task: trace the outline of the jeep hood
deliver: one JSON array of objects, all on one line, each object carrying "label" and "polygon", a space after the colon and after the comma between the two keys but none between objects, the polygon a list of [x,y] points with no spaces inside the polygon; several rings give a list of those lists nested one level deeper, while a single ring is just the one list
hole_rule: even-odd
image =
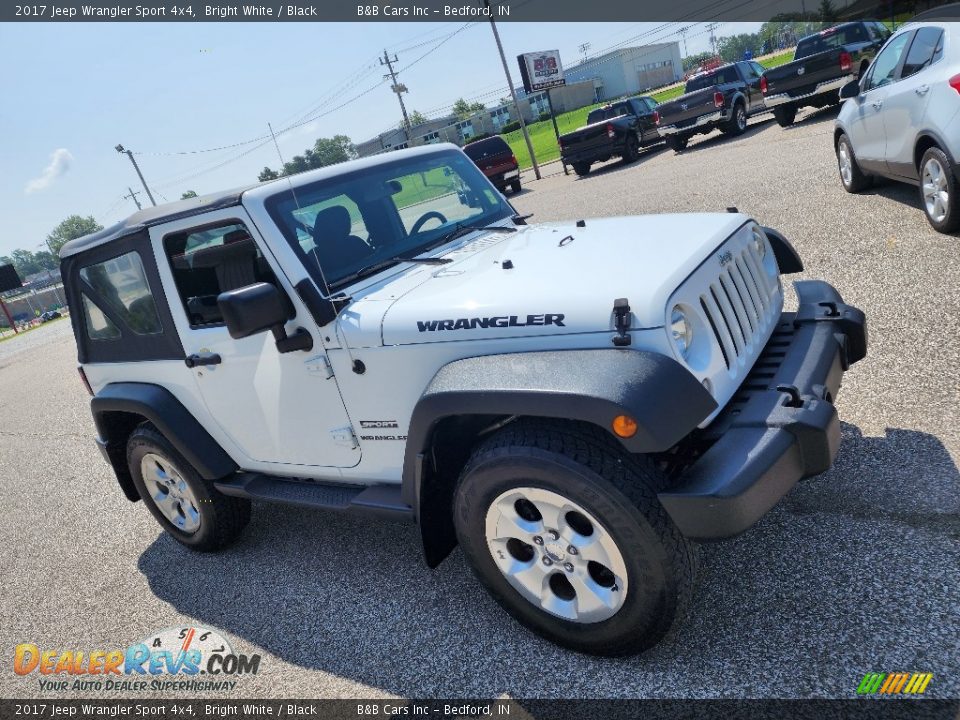
[{"label": "jeep hood", "polygon": [[373,313],[375,304],[383,312],[381,332],[384,345],[613,331],[613,300],[627,297],[632,311],[632,329],[661,327],[665,322],[666,304],[676,288],[749,218],[739,213],[658,215],[586,220],[584,228],[572,223],[554,223],[523,227],[511,234],[487,234],[441,255],[452,260],[441,267],[415,266],[425,277],[400,295],[390,292],[392,302],[376,293],[361,300]]}]

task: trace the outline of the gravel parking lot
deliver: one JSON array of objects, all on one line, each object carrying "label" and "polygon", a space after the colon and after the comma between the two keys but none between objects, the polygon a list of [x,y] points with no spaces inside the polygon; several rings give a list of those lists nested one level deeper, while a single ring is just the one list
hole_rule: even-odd
[{"label": "gravel parking lot", "polygon": [[194,555],[168,538],[140,504],[126,502],[93,443],[88,400],[74,369],[76,354],[68,321],[60,321],[0,345],[0,569],[0,647],[6,655],[0,679],[2,697],[40,696],[37,676],[15,677],[9,659],[16,643],[85,650],[122,648],[162,628],[188,623],[221,628],[241,652],[263,654],[260,674],[242,678],[231,696],[298,697],[851,697],[866,671],[933,672],[927,696],[960,698],[960,293],[960,239],[932,232],[918,206],[915,188],[890,184],[853,197],[840,188],[831,143],[833,112],[822,110],[785,129],[761,117],[740,138],[700,137],[681,156],[665,150],[646,151],[632,166],[611,161],[580,180],[551,165],[540,183],[529,179],[513,203],[538,221],[656,212],[721,210],[734,205],[790,237],[806,263],[806,277],[826,279],[869,316],[869,356],[848,373],[837,404],[844,423],[841,455],[831,472],[799,486],[751,531],[733,541],[704,548],[698,587],[689,617],[663,644],[639,658],[608,660],[579,656],[540,640],[509,619],[481,589],[457,552],[434,572],[422,565],[417,528],[275,506],[255,506],[252,524],[238,545],[219,555]]}]

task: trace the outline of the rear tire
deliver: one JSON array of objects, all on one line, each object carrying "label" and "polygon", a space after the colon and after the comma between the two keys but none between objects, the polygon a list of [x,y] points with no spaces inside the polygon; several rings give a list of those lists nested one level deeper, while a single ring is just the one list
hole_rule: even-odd
[{"label": "rear tire", "polygon": [[609,434],[594,426],[542,420],[517,420],[478,446],[462,473],[454,495],[454,522],[460,546],[480,581],[508,613],[533,631],[558,644],[585,653],[614,656],[634,654],[658,643],[686,610],[696,570],[696,548],[680,534],[657,499],[656,490],[664,485],[664,477],[650,458],[627,454]]},{"label": "rear tire", "polygon": [[783,127],[787,127],[793,124],[795,121],[797,110],[796,106],[792,105],[782,105],[774,108],[773,112],[775,119],[779,126]]},{"label": "rear tire", "polygon": [[585,176],[589,174],[591,168],[590,163],[582,162],[574,163],[573,166],[574,172],[579,176]]},{"label": "rear tire", "polygon": [[666,139],[666,143],[668,147],[676,152],[681,152],[686,148],[689,141],[688,137],[680,135],[669,135]]},{"label": "rear tire", "polygon": [[871,178],[861,171],[848,136],[842,133],[837,142],[836,152],[842,185],[847,192],[852,193],[860,192],[871,185]]},{"label": "rear tire", "polygon": [[731,119],[721,129],[722,132],[730,136],[737,136],[741,135],[745,132],[747,125],[747,117],[745,105],[742,101],[737,101],[733,107]]},{"label": "rear tire", "polygon": [[521,181],[518,179],[512,182],[510,186],[512,193],[516,194],[521,192]]},{"label": "rear tire", "polygon": [[145,504],[163,528],[177,541],[194,550],[206,552],[224,548],[237,539],[250,519],[250,500],[226,496],[215,489],[213,481],[202,478],[195,469],[151,423],[144,423],[135,429],[127,442],[127,459],[133,482]]},{"label": "rear tire", "polygon": [[926,217],[934,229],[942,233],[952,233],[960,228],[960,183],[946,154],[938,147],[930,147],[924,154],[919,165],[920,177],[920,198]]},{"label": "rear tire", "polygon": [[623,164],[629,164],[635,162],[639,156],[639,144],[636,138],[631,135],[626,139],[624,153],[622,157]]}]

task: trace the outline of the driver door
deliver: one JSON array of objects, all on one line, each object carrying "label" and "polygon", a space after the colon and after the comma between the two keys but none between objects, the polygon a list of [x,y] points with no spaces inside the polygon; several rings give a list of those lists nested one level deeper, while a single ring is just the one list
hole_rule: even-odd
[{"label": "driver door", "polygon": [[[183,368],[184,385],[196,388],[217,427],[210,427],[211,434],[238,452],[247,458],[244,468],[300,475],[305,467],[352,467],[360,461],[361,454],[335,379],[328,373],[322,334],[284,276],[243,207],[234,207],[152,227],[150,234],[164,290],[187,357],[197,355],[212,363]],[[294,315],[285,327],[289,335],[301,326],[313,336],[312,350],[280,353],[270,331],[235,340],[227,330],[216,301],[217,294],[258,282],[272,283],[289,299]]]}]

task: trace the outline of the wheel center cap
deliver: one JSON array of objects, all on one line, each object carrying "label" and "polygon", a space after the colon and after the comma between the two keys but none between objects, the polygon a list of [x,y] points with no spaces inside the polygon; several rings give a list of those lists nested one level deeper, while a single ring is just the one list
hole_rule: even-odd
[{"label": "wheel center cap", "polygon": [[553,542],[549,542],[544,545],[544,550],[551,560],[558,563],[563,561],[566,557],[565,546],[559,542],[555,541]]}]

